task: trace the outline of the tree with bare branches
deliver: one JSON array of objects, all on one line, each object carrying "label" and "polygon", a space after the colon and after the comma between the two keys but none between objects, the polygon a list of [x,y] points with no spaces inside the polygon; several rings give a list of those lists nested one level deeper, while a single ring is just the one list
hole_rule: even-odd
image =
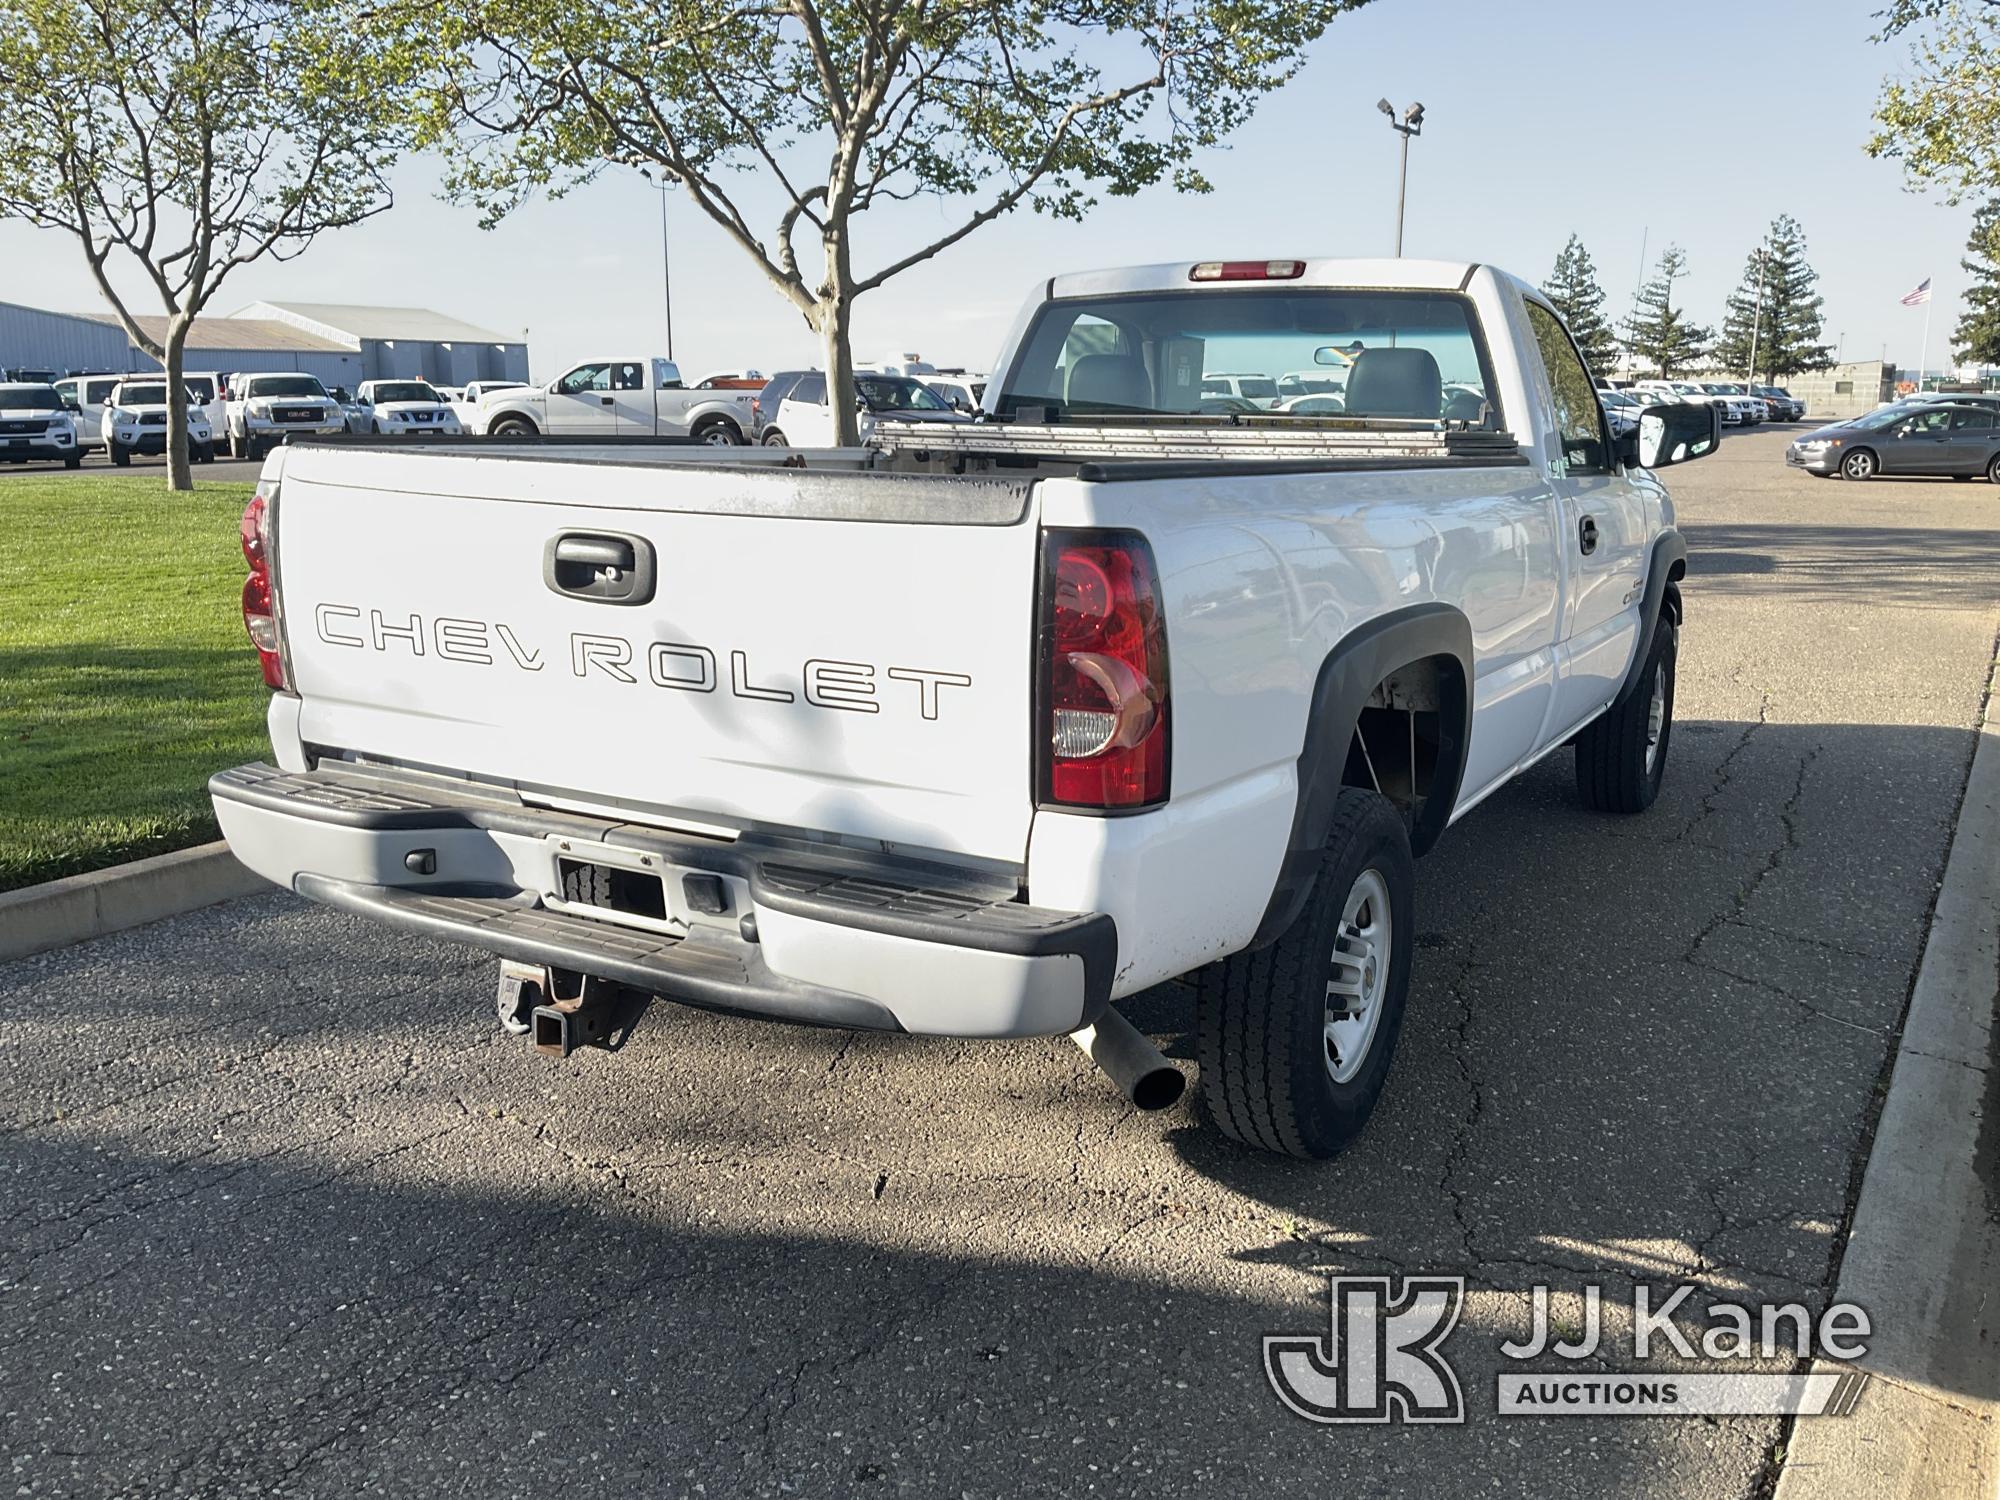
[{"label": "tree with bare branches", "polygon": [[[563,0],[408,0],[410,24],[440,59],[429,111],[429,140],[460,143],[449,191],[481,205],[490,224],[538,189],[559,193],[615,165],[646,168],[681,185],[821,337],[839,443],[857,441],[850,334],[855,300],[1023,204],[1058,218],[1081,219],[1099,192],[1120,197],[1165,179],[1184,190],[1205,190],[1195,154],[1220,142],[1301,65],[1304,50],[1341,13],[1367,0]],[[951,202],[942,232],[864,269],[856,250],[856,220],[875,208],[922,195]],[[764,233],[750,221],[761,196],[776,215]]]},{"label": "tree with bare branches", "polygon": [[[163,364],[169,396],[169,487],[191,489],[182,358],[189,329],[233,271],[260,259],[291,259],[325,231],[354,224],[390,206],[385,173],[407,128],[408,70],[392,29],[359,27],[346,0],[9,0],[0,17],[0,213],[75,236],[97,285],[133,344]],[[121,288],[135,281],[164,317],[163,337],[154,337],[139,320],[147,306]]]}]

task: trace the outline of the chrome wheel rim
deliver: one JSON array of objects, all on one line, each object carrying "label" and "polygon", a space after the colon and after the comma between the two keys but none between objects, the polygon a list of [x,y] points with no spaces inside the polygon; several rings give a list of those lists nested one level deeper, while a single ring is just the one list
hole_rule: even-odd
[{"label": "chrome wheel rim", "polygon": [[703,442],[711,446],[735,446],[734,440],[728,436],[726,430],[720,428],[711,429],[703,435]]},{"label": "chrome wheel rim", "polygon": [[1330,975],[1325,986],[1324,1049],[1328,1074],[1335,1083],[1348,1083],[1360,1072],[1371,1050],[1388,985],[1393,933],[1389,893],[1385,878],[1373,868],[1360,872],[1346,897],[1333,946]]},{"label": "chrome wheel rim", "polygon": [[1658,761],[1660,746],[1664,735],[1667,708],[1665,663],[1656,664],[1648,712],[1644,764],[1645,771],[1650,777]]}]

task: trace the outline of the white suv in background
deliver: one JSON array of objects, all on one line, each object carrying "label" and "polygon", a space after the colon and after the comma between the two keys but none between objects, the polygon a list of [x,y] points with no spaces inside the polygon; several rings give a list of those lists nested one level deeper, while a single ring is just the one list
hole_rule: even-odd
[{"label": "white suv in background", "polygon": [[[141,376],[125,377],[111,392],[102,413],[101,426],[110,460],[116,466],[128,466],[134,455],[164,456],[167,448],[169,414],[167,385],[163,375]],[[190,391],[186,413],[190,461],[205,464],[214,458],[213,432],[204,408]]]},{"label": "white suv in background", "polygon": [[102,413],[111,393],[123,377],[118,374],[93,374],[67,377],[53,382],[54,388],[72,414],[79,444],[84,450],[104,446],[102,427]]},{"label": "white suv in background", "polygon": [[35,382],[0,382],[0,462],[20,463],[36,459],[61,459],[68,469],[80,467],[81,453],[74,417],[66,406],[65,398],[51,385]]},{"label": "white suv in background", "polygon": [[[857,372],[854,380],[863,409],[859,416],[860,441],[867,443],[877,416],[891,414],[901,421],[963,422],[970,419],[929,387],[926,380],[911,376]],[[800,373],[773,411],[764,410],[761,442],[767,446],[834,447],[834,425],[822,371]]]},{"label": "white suv in background", "polygon": [[363,382],[356,391],[362,431],[378,435],[429,437],[442,435],[459,436],[465,429],[444,396],[425,380],[389,379]]},{"label": "white suv in background", "polygon": [[234,459],[258,457],[281,444],[286,436],[296,433],[312,436],[332,435],[346,431],[346,415],[315,376],[296,372],[240,373],[231,377],[227,416],[229,451]]}]

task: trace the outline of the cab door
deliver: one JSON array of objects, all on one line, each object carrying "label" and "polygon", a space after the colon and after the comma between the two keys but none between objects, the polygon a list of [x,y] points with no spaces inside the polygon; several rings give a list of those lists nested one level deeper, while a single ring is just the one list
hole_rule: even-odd
[{"label": "cab door", "polygon": [[623,437],[654,436],[656,429],[656,397],[646,361],[615,361],[610,367],[610,378],[616,434]]},{"label": "cab door", "polygon": [[612,366],[608,361],[578,366],[560,378],[550,390],[547,400],[548,430],[551,434],[612,437],[618,430],[617,399],[612,390]]},{"label": "cab door", "polygon": [[1567,583],[1556,687],[1546,739],[1562,738],[1606,706],[1621,685],[1638,642],[1648,531],[1648,505],[1642,490],[1616,464],[1608,428],[1587,367],[1556,313],[1531,299],[1526,309],[1547,379],[1557,449],[1548,466],[1563,511],[1559,534]]}]

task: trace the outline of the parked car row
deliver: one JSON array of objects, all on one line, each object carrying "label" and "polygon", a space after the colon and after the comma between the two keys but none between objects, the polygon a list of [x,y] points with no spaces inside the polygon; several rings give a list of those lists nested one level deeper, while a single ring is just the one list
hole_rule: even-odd
[{"label": "parked car row", "polygon": [[1726,425],[1751,426],[1767,421],[1793,421],[1803,419],[1806,404],[1781,387],[1730,382],[1697,382],[1682,380],[1649,379],[1636,382],[1628,389],[1636,396],[1648,402],[1713,405]]}]

